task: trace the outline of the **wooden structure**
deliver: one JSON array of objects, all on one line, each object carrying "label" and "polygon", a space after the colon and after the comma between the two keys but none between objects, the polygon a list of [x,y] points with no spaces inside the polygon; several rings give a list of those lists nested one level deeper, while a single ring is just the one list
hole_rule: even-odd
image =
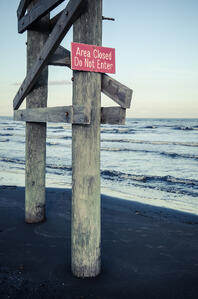
[{"label": "wooden structure", "polygon": [[[101,269],[100,248],[101,237],[100,230],[100,124],[125,124],[126,109],[130,106],[133,91],[105,74],[75,71],[73,73],[73,106],[47,108],[47,95],[48,65],[53,65],[71,67],[69,50],[59,45],[73,24],[73,42],[97,45],[101,47],[102,37],[102,19],[106,19],[102,15],[102,0],[70,0],[64,9],[54,17],[50,19],[49,12],[65,0],[21,0],[17,11],[18,21],[18,30],[20,34],[27,30],[27,74],[13,101],[14,113],[14,120],[26,121],[26,180],[25,219],[27,223],[36,223],[45,220],[45,175],[46,153],[46,122],[64,122],[72,124],[72,241],[72,273],[78,277],[92,277],[98,275]],[[101,91],[119,105],[115,107],[101,107]],[[26,110],[18,110],[18,109],[26,97]]]}]

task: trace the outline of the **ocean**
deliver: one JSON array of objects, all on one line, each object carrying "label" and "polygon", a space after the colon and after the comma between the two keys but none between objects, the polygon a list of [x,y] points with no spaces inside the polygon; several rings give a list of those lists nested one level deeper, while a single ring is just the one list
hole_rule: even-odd
[{"label": "ocean", "polygon": [[[124,126],[112,125],[101,125],[101,193],[139,202],[183,211],[191,213],[198,214],[198,119],[136,119],[128,118]],[[24,173],[25,165],[25,124],[22,122],[16,122],[10,117],[0,117],[0,185],[19,186],[25,186],[25,177]],[[71,162],[71,148],[72,138],[71,125],[49,123],[47,133],[47,152],[46,187],[71,188],[71,177],[72,173]]]}]

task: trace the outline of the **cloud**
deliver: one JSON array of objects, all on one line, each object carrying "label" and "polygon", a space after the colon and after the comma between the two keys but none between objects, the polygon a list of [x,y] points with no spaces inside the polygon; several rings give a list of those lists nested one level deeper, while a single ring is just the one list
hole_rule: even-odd
[{"label": "cloud", "polygon": [[[51,86],[57,86],[64,85],[62,86],[67,85],[71,85],[72,83],[72,81],[70,80],[52,80],[48,81],[48,84]],[[15,81],[17,82],[12,83],[12,85],[17,86],[21,86],[22,82]]]},{"label": "cloud", "polygon": [[72,81],[70,80],[52,80],[48,82],[50,86],[51,85],[71,85],[72,83]]}]

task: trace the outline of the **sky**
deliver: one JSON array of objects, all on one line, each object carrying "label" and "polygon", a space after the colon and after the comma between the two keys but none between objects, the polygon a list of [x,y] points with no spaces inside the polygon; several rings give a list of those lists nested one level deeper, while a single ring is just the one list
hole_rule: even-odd
[{"label": "sky", "polygon": [[[115,21],[103,21],[103,46],[115,48],[116,54],[116,74],[111,76],[133,90],[133,96],[130,109],[127,110],[127,117],[140,118],[198,118],[198,40],[197,36],[198,24],[198,0],[125,0],[121,1],[115,0],[103,0],[103,16],[115,18]],[[13,115],[13,100],[20,86],[26,75],[26,33],[18,34],[16,13],[20,0],[0,0],[0,26],[1,34],[0,59],[0,115]],[[55,67],[49,66],[49,86],[48,107],[72,105],[72,71],[64,67]],[[72,28],[61,44],[69,50],[72,40]],[[102,106],[116,106],[112,100],[102,94]],[[68,1],[67,0],[50,14],[52,16],[65,7]],[[24,104],[19,108],[25,108],[25,100]]]}]

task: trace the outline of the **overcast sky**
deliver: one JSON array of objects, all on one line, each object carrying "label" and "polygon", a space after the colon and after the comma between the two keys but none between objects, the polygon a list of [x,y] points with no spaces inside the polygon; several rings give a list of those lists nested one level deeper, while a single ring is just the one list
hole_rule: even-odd
[{"label": "overcast sky", "polygon": [[[121,1],[115,0],[103,0],[103,16],[116,18],[116,22],[103,21],[103,46],[116,48],[116,73],[113,77],[134,90],[131,108],[127,113],[127,117],[187,117],[198,118],[198,40],[197,36],[198,24],[198,0],[125,0]],[[17,24],[16,11],[20,0],[0,0],[0,21],[1,35],[0,58],[0,115],[12,115],[12,105],[13,99],[26,75],[26,33],[21,35],[17,33]],[[72,105],[72,86],[71,81],[72,71],[64,67],[50,67],[49,84],[49,95],[48,106]],[[72,29],[61,44],[69,50],[72,39]],[[116,105],[109,99],[102,96],[102,105]],[[65,6],[68,1],[64,1],[59,10]],[[51,15],[57,14],[57,8]]]}]

